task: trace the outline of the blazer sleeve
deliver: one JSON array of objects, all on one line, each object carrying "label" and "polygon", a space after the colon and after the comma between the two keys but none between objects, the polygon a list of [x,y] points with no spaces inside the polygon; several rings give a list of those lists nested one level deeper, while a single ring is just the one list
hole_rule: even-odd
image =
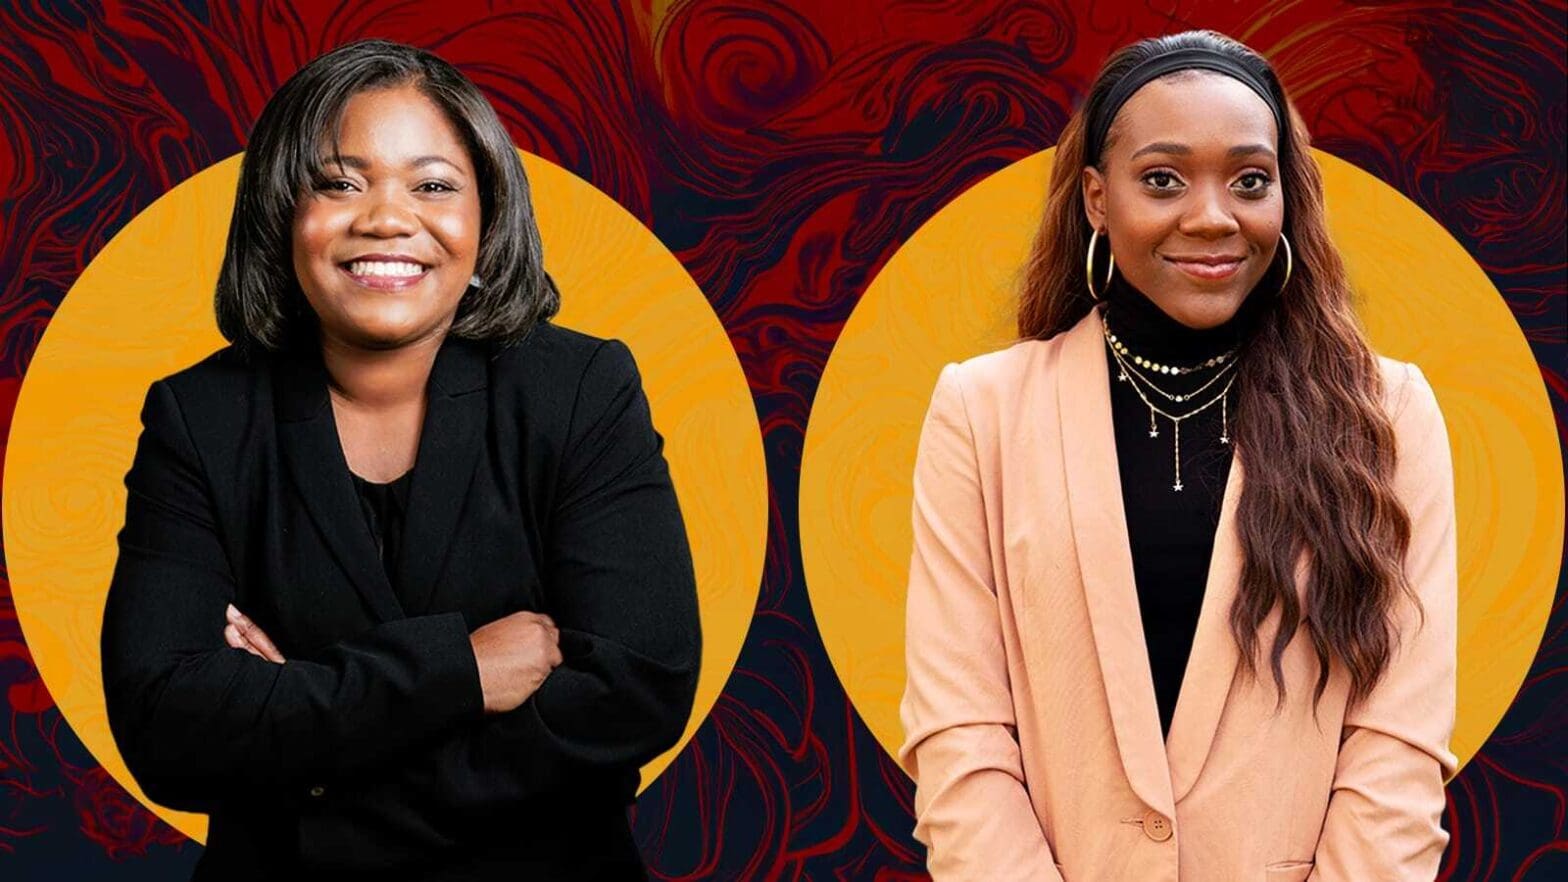
[{"label": "blazer sleeve", "polygon": [[928,847],[928,869],[935,882],[1018,880],[1061,882],[1053,857],[1026,790],[998,606],[988,528],[975,445],[957,365],[948,365],[941,373],[921,432],[913,481],[913,549],[908,587],[906,630],[907,682],[900,710],[906,737],[898,760],[916,782],[914,835]]},{"label": "blazer sleeve", "polygon": [[558,625],[563,661],[524,704],[513,711],[487,718],[475,734],[449,742],[437,760],[439,771],[427,781],[433,804],[475,809],[490,802],[509,803],[545,792],[587,794],[602,775],[630,774],[678,741],[693,706],[700,665],[701,638],[695,578],[683,519],[634,360],[626,345],[611,339],[598,345],[580,381],[545,536],[544,588],[547,612]]},{"label": "blazer sleeve", "polygon": [[1444,779],[1457,771],[1456,757],[1448,750],[1455,717],[1457,586],[1456,537],[1453,474],[1447,433],[1434,393],[1419,369],[1411,364],[1395,426],[1397,443],[1396,490],[1411,518],[1411,535],[1404,568],[1421,610],[1404,599],[1397,608],[1398,644],[1388,669],[1372,694],[1346,714],[1328,811],[1316,853],[1311,882],[1433,882],[1449,837],[1439,824],[1445,807]]},{"label": "blazer sleeve", "polygon": [[128,476],[126,513],[104,615],[101,652],[109,724],[129,769],[150,798],[176,809],[207,812],[236,792],[298,788],[378,766],[483,711],[478,674],[462,615],[455,613],[393,621],[331,647],[311,659],[275,664],[227,646],[222,634],[226,606],[236,598],[236,583],[219,537],[206,481],[176,398],[164,381],[152,385],[142,412],[143,428]]}]

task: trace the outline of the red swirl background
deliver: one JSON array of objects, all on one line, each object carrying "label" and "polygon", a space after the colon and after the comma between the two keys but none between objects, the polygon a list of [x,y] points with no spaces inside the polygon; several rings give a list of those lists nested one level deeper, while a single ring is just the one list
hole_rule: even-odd
[{"label": "red swirl background", "polygon": [[[1568,12],[1563,4],[1103,2],[1088,7],[925,0],[898,3],[802,2],[547,3],[500,11],[480,2],[187,3],[6,4],[0,21],[0,430],[7,428],[23,373],[54,308],[93,256],[134,215],[183,179],[237,152],[267,96],[307,59],[349,40],[376,35],[422,45],[463,68],[490,96],[519,146],[562,164],[615,198],[659,235],[706,292],[740,355],[762,419],[772,495],[768,557],[753,627],[725,693],[691,745],[637,804],[635,831],[656,879],[923,879],[921,847],[911,838],[911,785],[859,721],[833,674],[811,616],[801,569],[795,500],[806,417],[826,359],[857,298],[888,257],[938,208],[993,171],[1052,144],[1106,53],[1138,37],[1205,26],[1239,37],[1272,60],[1321,148],[1378,176],[1439,220],[1486,269],[1536,352],[1562,437],[1568,437],[1568,275],[1564,198]],[[82,748],[56,711],[23,643],[8,585],[0,581],[0,878],[185,879],[200,849],[126,796]],[[1450,787],[1443,880],[1568,879],[1568,619],[1560,576],[1557,601],[1532,671],[1498,731]]]}]

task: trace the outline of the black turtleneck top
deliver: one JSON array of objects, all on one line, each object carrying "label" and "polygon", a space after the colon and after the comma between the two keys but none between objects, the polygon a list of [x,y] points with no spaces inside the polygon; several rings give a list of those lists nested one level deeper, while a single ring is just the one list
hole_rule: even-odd
[{"label": "black turtleneck top", "polygon": [[[1106,345],[1116,450],[1139,604],[1163,733],[1168,734],[1196,630],[1226,481],[1231,467],[1232,446],[1221,442],[1221,403],[1181,421],[1181,491],[1175,491],[1175,448],[1172,421],[1156,414],[1158,437],[1150,437],[1150,412],[1129,381],[1119,381],[1120,368]],[[1177,322],[1118,274],[1106,291],[1102,316],[1108,329],[1133,353],[1164,364],[1191,366],[1239,345],[1254,322],[1263,300],[1254,292],[1232,318],[1218,327],[1196,330]],[[1164,390],[1177,395],[1192,391],[1215,376],[1218,366],[1178,376],[1142,371]],[[1144,388],[1145,395],[1164,411],[1180,414],[1211,398],[1230,377],[1219,380],[1191,402],[1175,404]],[[1233,426],[1237,389],[1232,386],[1227,404]]]}]

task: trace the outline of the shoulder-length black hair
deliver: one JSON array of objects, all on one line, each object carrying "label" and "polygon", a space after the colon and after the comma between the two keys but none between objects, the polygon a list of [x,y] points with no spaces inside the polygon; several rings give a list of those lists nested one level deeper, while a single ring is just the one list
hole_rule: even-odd
[{"label": "shoulder-length black hair", "polygon": [[535,324],[557,313],[560,293],[543,267],[542,247],[524,169],[509,137],[494,110],[475,84],[450,64],[424,50],[384,40],[366,40],[344,45],[311,61],[290,77],[266,104],[254,126],[242,163],[226,249],[216,288],[215,309],[219,332],[242,351],[275,350],[313,338],[317,321],[298,284],[291,255],[291,231],[297,202],[321,173],[322,157],[334,155],[341,115],[350,98],[363,91],[408,85],[416,88],[441,108],[462,136],[477,173],[482,209],[481,240],[475,268],[482,285],[466,290],[449,333],[457,337],[508,344],[522,339]]}]

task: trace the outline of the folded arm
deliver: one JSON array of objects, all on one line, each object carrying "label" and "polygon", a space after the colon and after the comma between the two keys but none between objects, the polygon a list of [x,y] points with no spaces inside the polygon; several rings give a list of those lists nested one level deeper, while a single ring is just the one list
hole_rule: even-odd
[{"label": "folded arm", "polygon": [[533,696],[515,710],[489,717],[469,736],[441,746],[423,786],[435,804],[459,804],[466,808],[582,789],[581,782],[606,774],[628,775],[678,741],[691,712],[699,672],[701,643],[695,578],[683,520],[635,363],[625,345],[613,340],[600,344],[582,377],[545,534],[544,586],[547,612],[558,627],[562,660]]}]

